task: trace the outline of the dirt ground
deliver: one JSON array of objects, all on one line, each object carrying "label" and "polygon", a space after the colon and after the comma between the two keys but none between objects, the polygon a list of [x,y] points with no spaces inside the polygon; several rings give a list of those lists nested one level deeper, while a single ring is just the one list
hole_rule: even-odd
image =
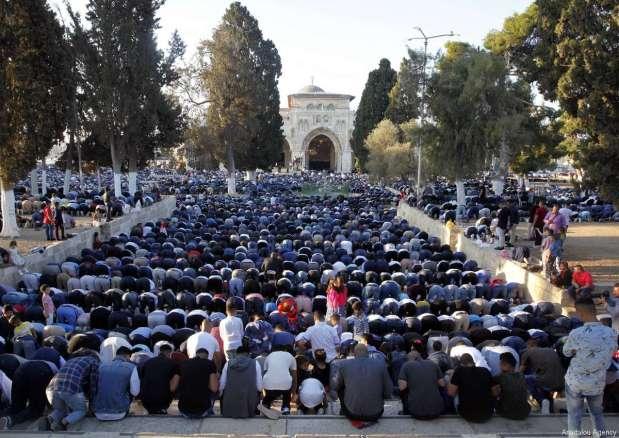
[{"label": "dirt ground", "polygon": [[[586,270],[592,273],[594,280],[598,286],[610,286],[619,281],[619,224],[611,222],[572,223],[569,227],[564,249],[564,257],[571,265],[582,264]],[[527,224],[522,224],[519,228],[519,236],[527,236]],[[532,242],[519,241],[518,244],[525,244],[532,247]],[[532,253],[535,257],[539,257],[539,251],[535,249]]]},{"label": "dirt ground", "polygon": [[[21,236],[16,239],[0,238],[0,247],[7,249],[11,240],[16,240],[17,242],[19,252],[23,255],[29,254],[32,249],[38,247],[46,247],[58,244],[60,242],[54,241],[48,242],[45,238],[45,232],[43,228],[36,229],[28,228],[21,228],[20,230]],[[69,229],[65,229],[65,234],[76,234],[92,226],[92,219],[88,216],[81,217],[75,217],[76,223],[76,227]]]}]

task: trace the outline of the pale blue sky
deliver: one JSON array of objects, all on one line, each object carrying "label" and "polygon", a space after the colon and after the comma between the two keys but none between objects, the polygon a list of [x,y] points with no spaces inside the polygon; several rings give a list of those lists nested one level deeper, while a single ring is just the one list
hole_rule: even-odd
[{"label": "pale blue sky", "polygon": [[[427,35],[453,31],[459,35],[457,39],[482,46],[484,37],[490,30],[500,28],[505,17],[522,11],[533,1],[529,0],[284,0],[246,0],[242,2],[257,19],[265,37],[273,40],[282,59],[282,76],[280,80],[281,104],[286,107],[286,96],[308,84],[313,75],[315,84],[330,92],[340,92],[354,95],[353,107],[357,106],[369,71],[377,66],[380,58],[387,57],[397,71],[401,59],[406,53],[406,39],[418,35],[412,28],[419,25]],[[165,46],[173,29],[178,29],[188,47],[188,56],[192,54],[199,41],[209,38],[231,0],[168,0],[160,11],[161,27],[159,34],[160,44]],[[84,11],[87,0],[68,0],[77,11]],[[436,40],[429,45],[429,52],[436,52],[446,40]],[[411,41],[411,47],[422,46],[422,41]],[[52,5],[63,4],[63,0],[49,0]]]}]

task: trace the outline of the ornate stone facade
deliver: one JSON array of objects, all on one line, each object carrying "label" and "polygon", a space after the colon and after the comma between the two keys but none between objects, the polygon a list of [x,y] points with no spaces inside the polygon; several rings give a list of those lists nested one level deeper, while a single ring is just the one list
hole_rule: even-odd
[{"label": "ornate stone facade", "polygon": [[[288,108],[279,109],[284,122],[283,130],[287,143],[284,147],[285,163],[286,167],[292,167],[310,169],[323,165],[336,172],[351,172],[353,165],[353,156],[349,140],[352,134],[354,119],[354,112],[350,108],[350,102],[355,98],[351,95],[328,93],[313,84],[302,88],[299,92],[288,96]],[[332,149],[325,153],[317,151],[317,148],[328,148]],[[322,158],[313,158],[318,154],[322,154]],[[326,153],[328,158],[323,158]],[[320,159],[324,161],[314,161]]]}]

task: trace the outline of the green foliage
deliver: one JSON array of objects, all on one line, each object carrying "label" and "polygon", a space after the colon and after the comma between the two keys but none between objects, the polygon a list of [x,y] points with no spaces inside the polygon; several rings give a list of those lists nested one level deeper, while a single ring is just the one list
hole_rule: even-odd
[{"label": "green foliage", "polygon": [[366,164],[367,170],[371,177],[378,179],[405,178],[411,171],[411,153],[410,144],[401,142],[402,133],[399,127],[395,125],[392,121],[385,119],[379,123],[373,131],[368,136],[365,142],[368,148],[369,152],[368,160]]},{"label": "green foliage", "polygon": [[425,152],[432,168],[439,170],[440,174],[452,180],[462,179],[482,171],[497,147],[491,143],[496,123],[502,115],[500,101],[504,97],[502,80],[506,73],[502,58],[472,47],[463,43],[447,43],[446,52],[438,61],[437,68],[428,85],[428,103],[432,124],[422,127]]},{"label": "green foliage", "polygon": [[423,78],[424,62],[424,53],[420,51],[416,51],[409,49],[408,57],[402,59],[397,77],[397,81],[389,93],[389,104],[385,116],[396,124],[400,124],[419,117],[421,109],[421,90]]},{"label": "green foliage", "polygon": [[208,147],[213,147],[212,153],[221,161],[227,162],[229,169],[255,170],[257,168],[268,168],[276,163],[283,150],[283,122],[279,113],[279,93],[277,87],[278,79],[281,75],[281,60],[272,41],[264,39],[256,19],[239,2],[233,2],[224,15],[221,23],[215,30],[212,39],[203,43],[210,59],[203,72],[203,83],[209,98],[206,127],[209,131]]},{"label": "green foliage", "polygon": [[582,168],[588,183],[599,187],[602,193],[615,201],[619,201],[619,175],[616,170],[619,166],[619,12],[616,0],[537,0],[525,13],[516,15],[507,19],[502,30],[489,35],[486,42],[487,46],[497,53],[507,53],[521,76],[531,83],[535,82],[546,99],[558,101],[566,116],[562,133],[566,136],[565,145],[578,166]]},{"label": "green foliage", "polygon": [[[128,157],[132,168],[143,164],[152,157],[155,148],[174,146],[181,141],[184,124],[180,105],[164,93],[163,89],[178,79],[175,69],[175,61],[183,55],[185,47],[177,33],[173,35],[167,56],[158,48],[154,32],[159,27],[156,15],[163,2],[162,0],[88,0],[86,19],[91,27],[83,29],[80,17],[71,11],[79,57],[78,64],[83,80],[79,87],[83,90],[85,113],[88,117],[85,123],[87,131],[96,135],[96,143],[109,147],[112,154],[112,161],[117,171]],[[98,150],[95,156],[90,156],[86,147],[85,157],[98,161],[102,154]]]},{"label": "green foliage", "polygon": [[68,61],[63,35],[63,29],[45,0],[0,0],[0,179],[7,184],[13,184],[35,166],[37,159],[44,158],[53,145],[62,138],[66,125],[67,84],[64,75]]},{"label": "green foliage", "polygon": [[391,67],[389,60],[385,59],[380,59],[379,68],[370,72],[356,113],[354,127],[351,140],[351,146],[355,155],[359,160],[361,167],[364,168],[368,155],[368,149],[365,144],[365,140],[369,134],[385,116],[385,113],[389,104],[389,93],[396,83],[397,73]]}]

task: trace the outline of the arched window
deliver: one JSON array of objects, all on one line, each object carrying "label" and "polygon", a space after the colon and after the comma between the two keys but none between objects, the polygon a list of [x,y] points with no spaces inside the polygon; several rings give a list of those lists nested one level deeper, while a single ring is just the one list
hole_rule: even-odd
[{"label": "arched window", "polygon": [[330,104],[325,108],[329,111],[333,111],[335,110],[335,106],[332,104]]}]

